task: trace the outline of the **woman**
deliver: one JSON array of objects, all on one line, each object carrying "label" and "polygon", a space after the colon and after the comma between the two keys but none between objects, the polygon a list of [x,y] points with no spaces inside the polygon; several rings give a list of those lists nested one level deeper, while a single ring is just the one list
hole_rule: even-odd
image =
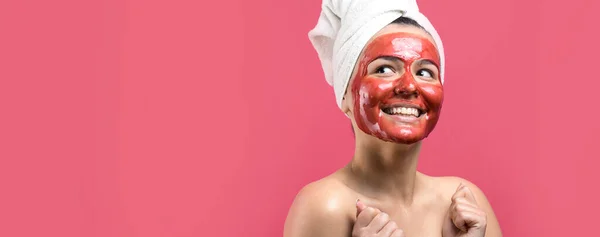
[{"label": "woman", "polygon": [[[339,101],[340,108],[351,120],[356,143],[354,156],[349,164],[329,176],[305,186],[298,194],[289,211],[284,230],[284,237],[341,237],[354,236],[463,237],[502,237],[499,224],[490,205],[482,191],[470,181],[456,177],[432,177],[416,171],[417,164],[422,142],[434,128],[438,120],[443,100],[443,82],[441,42],[416,21],[408,17],[399,17],[372,35],[361,49],[348,82],[333,82],[344,89]],[[351,7],[357,4],[341,1],[336,6],[347,3]],[[343,42],[351,44],[352,35]],[[338,68],[344,67],[333,66],[334,75]],[[331,34],[339,37],[340,33]]]}]

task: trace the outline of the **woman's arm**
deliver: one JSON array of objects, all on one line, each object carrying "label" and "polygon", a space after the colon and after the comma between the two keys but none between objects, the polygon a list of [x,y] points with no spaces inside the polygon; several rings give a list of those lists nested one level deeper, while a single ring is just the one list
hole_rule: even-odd
[{"label": "woman's arm", "polygon": [[325,183],[316,182],[305,186],[298,194],[294,200],[288,213],[284,228],[284,237],[346,237],[351,236],[352,226],[352,221],[348,214],[348,209],[343,204],[345,200],[334,188],[330,187]]}]

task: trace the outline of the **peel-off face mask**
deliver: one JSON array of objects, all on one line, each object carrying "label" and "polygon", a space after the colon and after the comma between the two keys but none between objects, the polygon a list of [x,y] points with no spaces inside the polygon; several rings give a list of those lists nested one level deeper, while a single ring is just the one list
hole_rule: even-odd
[{"label": "peel-off face mask", "polygon": [[443,100],[443,88],[439,72],[440,59],[435,45],[427,38],[414,34],[400,32],[382,35],[376,38],[366,46],[362,57],[358,63],[357,73],[350,87],[353,98],[354,117],[357,125],[363,132],[389,142],[412,144],[425,138],[432,132],[439,118]]}]

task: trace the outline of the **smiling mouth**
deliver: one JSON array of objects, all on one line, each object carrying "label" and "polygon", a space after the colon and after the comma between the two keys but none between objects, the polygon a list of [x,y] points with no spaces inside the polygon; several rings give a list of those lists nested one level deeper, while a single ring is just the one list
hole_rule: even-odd
[{"label": "smiling mouth", "polygon": [[398,115],[403,116],[410,116],[417,117],[417,118],[425,114],[424,110],[421,109],[416,107],[398,106],[394,106],[392,107],[383,108],[382,110],[383,112],[389,115],[393,115],[398,116]]}]

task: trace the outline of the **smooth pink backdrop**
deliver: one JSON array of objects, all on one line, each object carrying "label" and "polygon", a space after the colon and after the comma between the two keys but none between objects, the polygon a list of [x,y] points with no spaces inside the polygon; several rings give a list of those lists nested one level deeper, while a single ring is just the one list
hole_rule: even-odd
[{"label": "smooth pink backdrop", "polygon": [[[315,24],[320,10],[319,0],[190,1],[176,0],[75,1],[5,0],[0,2],[0,236],[122,237],[205,236],[281,236],[288,208],[299,188],[338,169],[351,159],[354,143],[347,118],[336,108],[332,89],[326,84],[317,57],[306,35]],[[440,124],[425,144],[419,169],[431,175],[457,175],[471,180],[483,189],[494,207],[506,237],[597,236],[597,218],[600,208],[598,189],[600,148],[598,144],[600,81],[598,77],[600,2],[593,0],[552,1],[482,1],[478,0],[418,1],[438,29],[447,49],[446,98]]]}]

